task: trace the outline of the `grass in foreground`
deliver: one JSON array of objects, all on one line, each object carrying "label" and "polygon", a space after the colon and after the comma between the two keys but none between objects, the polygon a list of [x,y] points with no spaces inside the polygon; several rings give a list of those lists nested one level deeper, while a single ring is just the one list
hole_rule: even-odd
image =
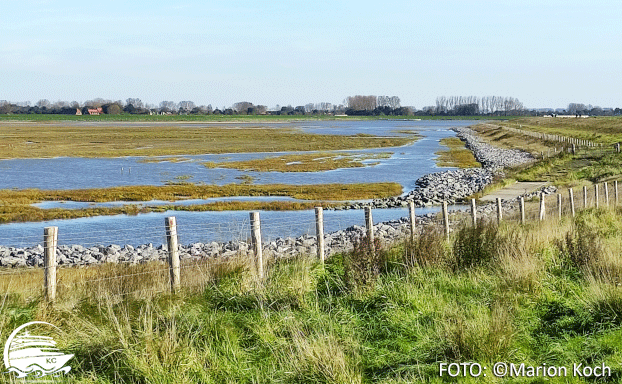
[{"label": "grass in foreground", "polygon": [[392,153],[388,152],[382,153],[373,153],[345,154],[321,152],[317,153],[293,154],[275,156],[259,159],[241,161],[225,162],[207,162],[203,164],[208,168],[224,168],[265,172],[275,171],[282,172],[315,172],[331,170],[342,168],[349,168],[370,166],[377,165],[379,162],[363,163],[365,161],[381,159],[385,159],[391,157]]},{"label": "grass in foreground", "polygon": [[44,158],[64,156],[77,157],[165,156],[170,156],[250,152],[320,151],[390,147],[404,145],[413,141],[415,137],[380,137],[365,135],[344,136],[340,135],[320,135],[304,133],[299,130],[288,128],[267,128],[261,125],[215,126],[197,126],[188,127],[182,124],[154,124],[149,126],[97,123],[82,125],[70,122],[62,123],[36,123],[2,122],[0,126],[0,158]]},{"label": "grass in foreground", "polygon": [[283,184],[255,185],[251,184],[205,185],[185,184],[158,186],[127,186],[99,189],[65,190],[0,190],[0,223],[23,221],[42,221],[56,219],[65,219],[103,215],[134,214],[169,210],[210,211],[263,209],[268,210],[309,209],[320,204],[316,202],[218,202],[209,204],[182,206],[167,206],[139,207],[135,205],[126,205],[122,207],[77,209],[42,209],[31,206],[33,203],[45,201],[70,201],[93,202],[166,200],[171,201],[187,199],[202,199],[231,196],[287,196],[299,199],[325,201],[324,206],[329,206],[331,201],[341,201],[367,199],[395,196],[401,194],[403,188],[397,183],[370,183],[364,184],[287,185]]},{"label": "grass in foreground", "polygon": [[466,148],[464,142],[456,137],[447,138],[441,139],[440,143],[448,148],[448,150],[442,150],[435,153],[438,157],[436,161],[437,166],[442,167],[447,167],[470,168],[481,167],[481,165],[475,158],[472,152]]},{"label": "grass in foreground", "polygon": [[[198,382],[219,383],[281,382],[290,383],[368,383],[457,382],[449,377],[439,378],[439,363],[475,362],[490,367],[497,361],[520,364],[570,367],[574,364],[610,366],[612,375],[602,382],[618,382],[622,377],[622,300],[620,248],[622,211],[587,209],[574,218],[521,226],[508,222],[458,230],[448,241],[439,233],[427,230],[413,241],[372,253],[364,242],[352,253],[330,257],[324,269],[316,260],[303,256],[287,260],[269,260],[265,282],[260,283],[248,258],[204,261],[182,267],[183,290],[175,296],[166,293],[167,271],[165,264],[61,269],[58,301],[53,308],[40,303],[41,270],[26,270],[0,275],[0,339],[4,340],[13,329],[30,320],[52,322],[68,334],[60,348],[75,355],[69,382],[92,383]],[[592,383],[594,379],[569,376],[545,380],[554,383]],[[495,383],[506,382],[490,374],[475,379],[461,378],[460,382]],[[522,377],[515,382],[535,382]]]}]

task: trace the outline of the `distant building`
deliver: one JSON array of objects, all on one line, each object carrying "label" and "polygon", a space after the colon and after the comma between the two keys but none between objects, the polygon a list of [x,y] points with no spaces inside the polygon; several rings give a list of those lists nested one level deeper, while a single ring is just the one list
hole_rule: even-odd
[{"label": "distant building", "polygon": [[103,114],[103,108],[99,107],[100,108],[88,108],[87,110],[89,115],[98,115]]},{"label": "distant building", "polygon": [[82,115],[82,111],[78,108],[76,108],[76,112],[75,115]]}]

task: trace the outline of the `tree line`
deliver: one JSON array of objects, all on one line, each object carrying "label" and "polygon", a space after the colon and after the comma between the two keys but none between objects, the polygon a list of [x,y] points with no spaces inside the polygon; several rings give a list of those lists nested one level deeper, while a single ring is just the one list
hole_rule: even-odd
[{"label": "tree line", "polygon": [[527,110],[519,100],[513,97],[491,96],[478,97],[474,96],[440,96],[436,98],[436,105],[426,106],[419,110],[411,106],[402,106],[399,96],[354,95],[346,97],[340,105],[326,102],[308,104],[297,106],[277,106],[270,109],[264,105],[257,105],[247,101],[236,102],[229,107],[214,108],[210,105],[197,105],[192,101],[163,101],[157,105],[145,103],[140,98],[129,98],[124,101],[98,98],[80,103],[76,101],[69,102],[63,101],[51,102],[45,98],[32,105],[28,102],[15,103],[0,99],[0,114],[88,114],[92,112],[115,115],[119,114],[208,115],[214,114],[231,115],[321,115],[384,116],[404,116],[408,115],[429,116],[493,116],[561,114],[582,115],[621,115],[621,108],[606,108],[578,103],[570,103],[566,109],[537,109]]}]

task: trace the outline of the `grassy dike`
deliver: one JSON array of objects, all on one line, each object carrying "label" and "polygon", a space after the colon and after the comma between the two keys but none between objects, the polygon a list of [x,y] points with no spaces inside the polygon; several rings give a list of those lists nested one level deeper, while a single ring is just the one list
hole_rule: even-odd
[{"label": "grassy dike", "polygon": [[[266,280],[259,282],[250,263],[246,259],[208,260],[182,268],[182,290],[176,295],[166,294],[167,268],[160,264],[60,269],[59,300],[53,307],[42,304],[40,297],[41,271],[27,270],[0,275],[0,340],[4,340],[13,329],[27,321],[38,320],[54,323],[67,333],[61,348],[76,355],[68,383],[360,383],[464,382],[471,383],[528,382],[581,383],[596,381],[572,376],[572,365],[610,366],[612,375],[596,382],[618,382],[622,376],[622,288],[619,283],[622,262],[619,256],[622,234],[622,210],[583,210],[574,220],[569,218],[521,226],[512,222],[460,229],[447,240],[439,233],[427,231],[410,241],[372,253],[363,243],[354,252],[330,258],[325,267],[308,257],[268,262]],[[489,370],[496,361],[537,366],[568,367],[568,377],[533,380],[525,377],[506,381],[494,377]],[[486,378],[439,378],[440,362],[476,362],[488,368]]]}]

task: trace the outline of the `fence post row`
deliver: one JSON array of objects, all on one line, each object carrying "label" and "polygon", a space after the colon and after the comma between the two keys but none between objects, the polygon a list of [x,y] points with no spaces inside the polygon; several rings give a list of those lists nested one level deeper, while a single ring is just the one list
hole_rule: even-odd
[{"label": "fence post row", "polygon": [[320,261],[323,264],[325,260],[325,245],[324,236],[323,213],[323,207],[315,207],[316,225],[317,249],[317,254]]},{"label": "fence post row", "polygon": [[178,241],[176,221],[176,217],[165,217],[165,223],[168,252],[168,259],[170,278],[171,292],[174,293],[178,291],[180,286],[180,262],[178,250]]},{"label": "fence post row", "polygon": [[257,271],[260,279],[264,278],[263,260],[262,251],[261,233],[260,224],[260,217],[259,212],[250,212],[251,230],[251,238],[252,244],[256,258]]},{"label": "fence post row", "polygon": [[56,297],[56,252],[58,236],[58,227],[46,227],[44,230],[44,297],[47,302],[54,302]]},{"label": "fence post row", "polygon": [[609,199],[608,186],[607,182],[604,182],[604,186],[605,204],[607,206],[609,206]]}]

